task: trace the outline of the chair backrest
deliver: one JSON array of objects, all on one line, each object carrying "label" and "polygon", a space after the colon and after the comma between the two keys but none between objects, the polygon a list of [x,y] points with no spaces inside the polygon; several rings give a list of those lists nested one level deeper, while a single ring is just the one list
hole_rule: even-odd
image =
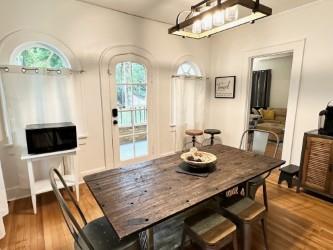
[{"label": "chair backrest", "polygon": [[[64,188],[64,192],[69,196],[70,200],[74,205],[75,210],[77,211],[82,221],[86,226],[87,222],[82,211],[79,206],[77,202],[74,198],[62,176],[56,168],[51,168],[49,174],[50,180],[52,188],[56,197],[62,212],[63,216],[68,227],[74,239],[78,246],[82,249],[94,249],[91,243],[81,228],[75,217],[71,211],[59,189],[60,188]],[[57,179],[59,179],[60,183],[58,182],[57,184]],[[79,238],[81,239],[79,244]],[[84,245],[82,247],[82,241]],[[58,185],[59,184],[59,188]]]},{"label": "chair backrest", "polygon": [[[256,129],[249,129],[245,131],[244,131],[241,138],[240,147],[238,148],[242,149],[244,145],[245,146],[245,150],[254,152],[263,155],[265,154],[270,134],[274,139],[276,143],[273,155],[274,159],[276,157],[279,145],[279,138],[277,134],[271,131],[262,130]],[[245,140],[247,140],[245,144],[244,143]]]}]

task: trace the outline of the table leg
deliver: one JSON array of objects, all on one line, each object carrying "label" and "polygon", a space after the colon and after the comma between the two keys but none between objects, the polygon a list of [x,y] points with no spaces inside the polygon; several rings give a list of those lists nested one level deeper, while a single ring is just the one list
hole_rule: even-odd
[{"label": "table leg", "polygon": [[33,170],[33,164],[31,160],[27,160],[28,173],[29,177],[30,187],[32,203],[34,214],[38,213],[37,212],[36,196],[35,189],[35,182]]},{"label": "table leg", "polygon": [[76,154],[75,154],[73,155],[72,156],[72,167],[75,180],[75,188],[76,198],[79,203],[79,169],[78,162],[77,158],[78,158]]}]

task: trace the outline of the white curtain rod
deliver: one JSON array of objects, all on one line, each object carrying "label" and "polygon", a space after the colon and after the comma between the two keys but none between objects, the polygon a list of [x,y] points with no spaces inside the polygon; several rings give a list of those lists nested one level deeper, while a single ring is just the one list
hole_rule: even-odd
[{"label": "white curtain rod", "polygon": [[209,78],[210,77],[205,77],[207,78],[200,76],[193,76],[179,75],[172,75],[171,79],[172,78],[179,78],[194,79],[204,79],[208,80]]},{"label": "white curtain rod", "polygon": [[[39,73],[42,70],[46,70],[46,72],[55,72],[59,74],[60,74],[64,71],[68,71],[74,73],[81,73],[79,74],[86,72],[83,70],[77,70],[62,68],[64,69],[58,69],[40,68],[34,67],[36,68],[25,67],[21,67],[21,72],[24,73],[28,72],[27,71],[31,72],[34,71],[35,73]],[[10,72],[10,66],[0,66],[0,70],[4,70],[6,72]],[[14,66],[16,67],[20,67],[21,66]]]}]

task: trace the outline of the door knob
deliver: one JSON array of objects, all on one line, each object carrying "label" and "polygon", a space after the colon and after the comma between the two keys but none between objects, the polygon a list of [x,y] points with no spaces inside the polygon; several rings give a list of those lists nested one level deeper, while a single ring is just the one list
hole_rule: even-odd
[{"label": "door knob", "polygon": [[118,124],[118,121],[117,120],[113,120],[113,124],[116,125]]}]

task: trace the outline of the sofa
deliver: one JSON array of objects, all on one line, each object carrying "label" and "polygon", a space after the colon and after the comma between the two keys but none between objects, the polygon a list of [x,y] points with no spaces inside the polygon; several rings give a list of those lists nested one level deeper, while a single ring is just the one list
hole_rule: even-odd
[{"label": "sofa", "polygon": [[[287,110],[286,108],[269,108],[265,110],[260,108],[259,112],[261,116],[256,127],[258,129],[270,131],[275,133],[278,135],[280,142],[283,142],[285,127],[286,118]],[[269,139],[271,140],[275,140],[274,136],[270,135]]]}]

